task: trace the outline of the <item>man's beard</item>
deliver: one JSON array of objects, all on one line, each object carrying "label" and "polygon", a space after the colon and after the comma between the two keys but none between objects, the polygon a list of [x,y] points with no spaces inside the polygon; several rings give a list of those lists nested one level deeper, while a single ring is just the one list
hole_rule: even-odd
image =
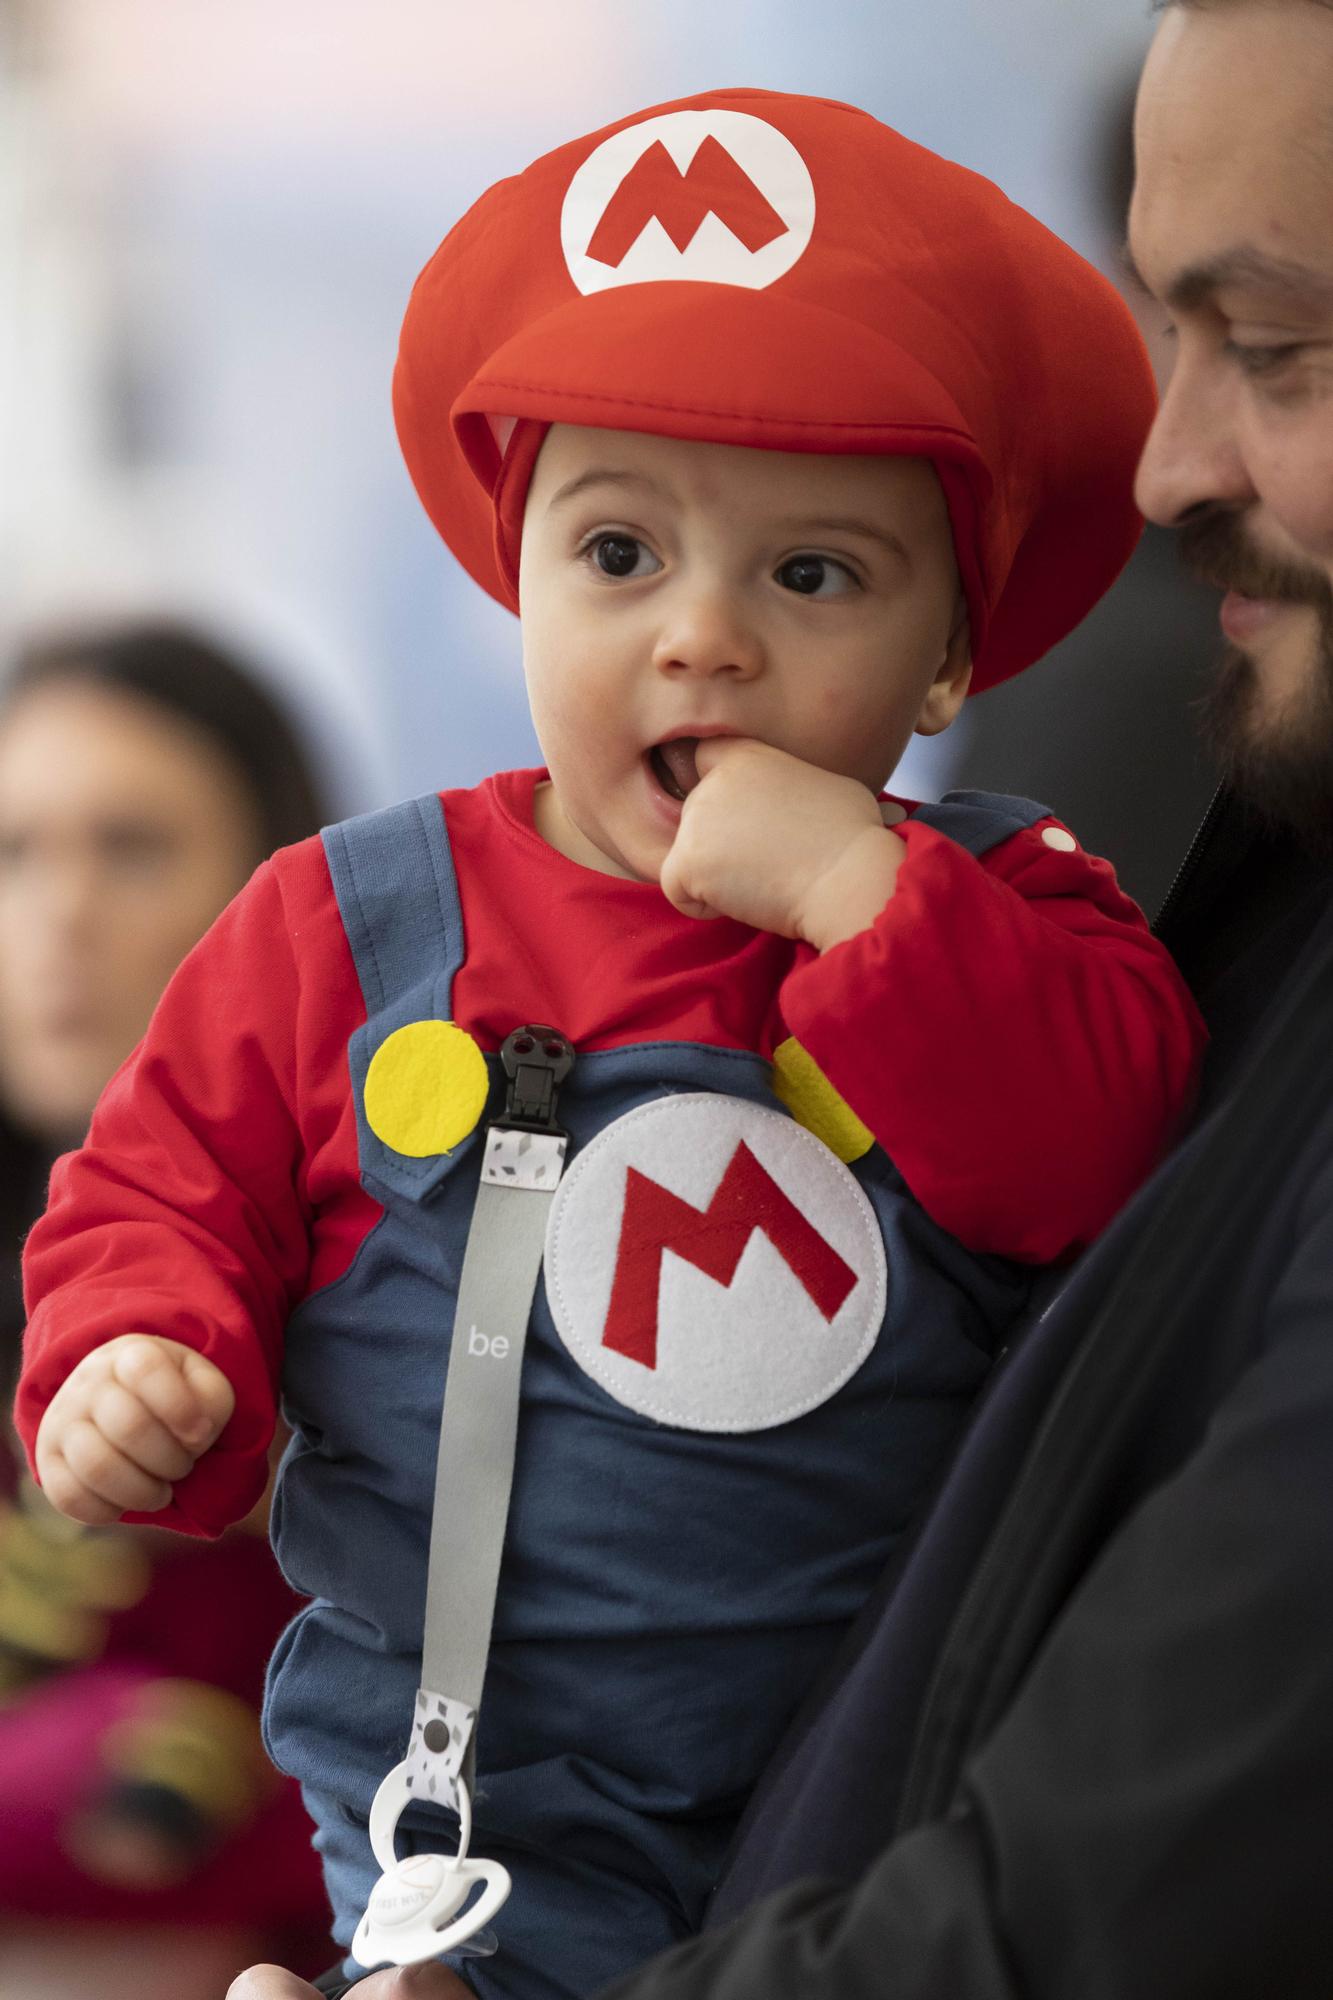
[{"label": "man's beard", "polygon": [[1298,690],[1275,712],[1264,714],[1261,676],[1253,659],[1241,648],[1229,645],[1214,679],[1199,705],[1204,736],[1221,766],[1222,779],[1264,819],[1290,827],[1307,846],[1322,854],[1333,855],[1333,587],[1319,570],[1280,562],[1252,548],[1236,515],[1215,513],[1186,524],[1179,532],[1178,544],[1184,564],[1205,583],[1250,597],[1304,606],[1314,611],[1318,624],[1313,653]]}]

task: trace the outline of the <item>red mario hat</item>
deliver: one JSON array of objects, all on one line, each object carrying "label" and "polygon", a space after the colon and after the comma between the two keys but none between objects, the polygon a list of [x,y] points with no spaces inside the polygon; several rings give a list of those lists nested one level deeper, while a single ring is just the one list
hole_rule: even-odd
[{"label": "red mario hat", "polygon": [[1156,402],[1147,356],[1129,313],[1108,281],[989,182],[905,139],[864,112],[826,100],[733,88],[645,111],[552,152],[490,190],[451,231],[416,283],[405,319],[394,385],[395,418],[408,467],[432,522],[468,570],[496,598],[517,609],[518,554],[526,486],[551,421],[779,450],[926,456],[941,476],[972,622],[975,691],[995,684],[1034,662],[1083,618],[1128,560],[1142,526],[1131,497],[1133,472]]}]

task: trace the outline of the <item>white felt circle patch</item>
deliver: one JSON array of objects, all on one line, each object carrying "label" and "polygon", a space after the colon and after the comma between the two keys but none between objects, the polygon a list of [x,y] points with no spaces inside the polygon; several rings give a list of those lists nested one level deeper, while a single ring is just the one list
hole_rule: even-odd
[{"label": "white felt circle patch", "polygon": [[766,121],[747,113],[712,109],[662,114],[621,129],[597,147],[572,177],[562,209],[561,241],[572,280],[582,294],[647,282],[696,281],[763,290],[792,268],[810,243],[815,217],[815,192],[805,161],[790,139]]},{"label": "white felt circle patch", "polygon": [[857,1371],[875,1345],[884,1315],[887,1279],[884,1246],[873,1208],[852,1173],[823,1143],[789,1117],[737,1098],[690,1092],[652,1101],[615,1121],[574,1157],[552,1204],[545,1253],[545,1285],[556,1327],[575,1360],[617,1401],[662,1423],[706,1432],[742,1432],[780,1425],[825,1402]]}]

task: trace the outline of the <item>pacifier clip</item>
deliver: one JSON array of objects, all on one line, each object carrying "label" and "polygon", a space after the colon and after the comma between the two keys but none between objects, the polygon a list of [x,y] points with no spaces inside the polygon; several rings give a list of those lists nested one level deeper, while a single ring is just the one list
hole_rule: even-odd
[{"label": "pacifier clip", "polygon": [[[569,1136],[555,1123],[559,1089],[574,1065],[573,1046],[557,1030],[539,1025],[516,1029],[499,1051],[508,1083],[504,1112],[485,1128],[479,1186],[462,1267],[441,1421],[429,1553],[420,1685],[407,1753],[378,1786],[369,1819],[369,1840],[382,1873],[354,1935],[352,1952],[361,1965],[409,1964],[455,1950],[487,1925],[511,1893],[511,1877],[500,1863],[469,1858],[475,1773],[475,1733],[486,1670],[514,1472],[522,1362],[531,1310],[542,1262],[550,1204],[564,1169]],[[394,1835],[403,1810],[421,1802],[457,1810],[461,1834],[457,1854],[423,1853],[398,1860]],[[482,1894],[464,1910],[478,1884]]]}]

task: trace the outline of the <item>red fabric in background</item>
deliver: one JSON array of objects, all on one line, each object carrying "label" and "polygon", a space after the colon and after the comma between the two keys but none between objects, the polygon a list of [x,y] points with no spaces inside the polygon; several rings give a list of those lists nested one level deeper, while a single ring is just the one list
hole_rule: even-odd
[{"label": "red fabric in background", "polygon": [[62,1841],[69,1820],[93,1803],[102,1774],[98,1761],[100,1742],[116,1724],[136,1715],[141,1699],[161,1677],[160,1668],[118,1662],[70,1670],[38,1686],[14,1709],[0,1709],[0,1918],[34,1917],[120,1924],[237,1925],[290,1937],[303,1945],[306,1963],[321,1971],[331,1955],[329,1914],[318,1860],[310,1843],[312,1830],[294,1783],[280,1781],[254,1815],[179,1883],[159,1889],[135,1889],[90,1877],[72,1861]]},{"label": "red fabric in background", "polygon": [[[224,1690],[244,1702],[257,1720],[267,1660],[278,1635],[300,1602],[283,1581],[263,1534],[239,1528],[211,1545],[145,1529],[134,1537],[148,1562],[147,1587],[135,1603],[106,1615],[99,1652],[76,1665],[53,1668],[0,1703],[0,1918],[136,1925],[239,1926],[266,1933],[295,1970],[320,1971],[330,1958],[328,1903],[297,1785],[269,1773],[246,1815],[174,1885],[142,1890],[95,1877],[71,1857],[66,1843],[73,1823],[104,1796],[112,1777],[104,1753],[116,1727],[152,1715],[154,1692],[178,1679]],[[13,1466],[11,1454],[0,1440],[0,1466]]]}]

